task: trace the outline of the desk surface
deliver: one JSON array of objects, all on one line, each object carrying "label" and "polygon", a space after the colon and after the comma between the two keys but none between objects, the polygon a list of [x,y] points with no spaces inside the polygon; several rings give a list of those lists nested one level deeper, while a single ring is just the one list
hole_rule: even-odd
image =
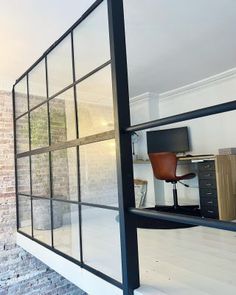
[{"label": "desk surface", "polygon": [[184,161],[194,161],[209,160],[214,160],[216,157],[216,155],[198,155],[194,156],[195,155],[191,156],[186,156],[182,157],[182,156],[180,157],[176,157],[179,159],[177,160]]},{"label": "desk surface", "polygon": [[[183,156],[177,157],[179,161],[190,161],[194,162],[197,161],[210,160],[214,160],[216,157],[216,155],[195,155],[197,156],[192,155],[194,156],[189,157],[191,156]],[[145,160],[141,159],[138,159],[133,161],[134,164],[150,164],[150,160],[149,159]]]}]

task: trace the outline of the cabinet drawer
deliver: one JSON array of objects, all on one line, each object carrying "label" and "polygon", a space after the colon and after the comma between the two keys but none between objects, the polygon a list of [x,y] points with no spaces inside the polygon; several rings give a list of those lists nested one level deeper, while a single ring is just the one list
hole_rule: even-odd
[{"label": "cabinet drawer", "polygon": [[199,179],[199,187],[202,188],[216,188],[216,179]]},{"label": "cabinet drawer", "polygon": [[198,162],[198,167],[199,171],[215,170],[215,161],[207,161],[199,163]]},{"label": "cabinet drawer", "polygon": [[217,199],[217,190],[215,189],[211,189],[204,188],[200,189],[200,198],[208,198],[212,199],[213,198]]},{"label": "cabinet drawer", "polygon": [[203,170],[205,171],[199,171],[199,175],[198,173],[199,179],[215,179],[216,177],[215,171],[213,170],[214,171],[210,170],[209,171]]},{"label": "cabinet drawer", "polygon": [[213,198],[201,198],[200,201],[201,207],[202,209],[206,208],[209,209],[213,209],[218,208],[218,200],[216,198],[212,197]]},{"label": "cabinet drawer", "polygon": [[218,209],[217,207],[203,207],[202,209],[201,207],[201,212],[202,216],[207,217],[205,218],[209,218],[218,219],[219,218]]}]

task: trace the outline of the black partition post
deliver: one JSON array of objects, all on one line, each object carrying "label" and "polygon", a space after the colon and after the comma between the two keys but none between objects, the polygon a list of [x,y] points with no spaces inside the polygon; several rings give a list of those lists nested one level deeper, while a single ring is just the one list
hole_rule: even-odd
[{"label": "black partition post", "polygon": [[123,0],[108,0],[109,32],[110,30],[110,41],[112,61],[112,78],[113,86],[114,110],[116,129],[117,164],[118,178],[119,206],[122,261],[123,287],[123,295],[133,294],[133,290],[139,287],[139,269],[138,254],[137,231],[136,227],[132,218],[128,211],[128,207],[135,207],[135,199],[133,181],[133,174],[131,140],[131,135],[128,133],[124,133],[124,131],[130,124],[129,97],[128,87],[127,64],[125,37],[124,19],[123,4]]}]

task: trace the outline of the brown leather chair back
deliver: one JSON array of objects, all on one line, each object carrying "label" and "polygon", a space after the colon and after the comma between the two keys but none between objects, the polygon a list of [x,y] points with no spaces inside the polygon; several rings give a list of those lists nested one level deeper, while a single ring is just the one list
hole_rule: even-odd
[{"label": "brown leather chair back", "polygon": [[175,181],[176,179],[177,158],[175,153],[167,152],[163,152],[159,153],[150,153],[149,156],[152,165],[154,176],[158,179],[168,181]]}]

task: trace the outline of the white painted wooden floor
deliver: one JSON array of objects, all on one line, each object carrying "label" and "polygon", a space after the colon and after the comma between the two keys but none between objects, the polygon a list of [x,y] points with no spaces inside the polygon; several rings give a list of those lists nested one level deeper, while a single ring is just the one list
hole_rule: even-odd
[{"label": "white painted wooden floor", "polygon": [[[232,232],[200,227],[195,227],[186,229],[162,230],[139,229],[138,233],[140,261],[141,283],[141,287],[135,291],[135,295],[223,295],[236,295],[236,233]],[[120,277],[120,265],[119,242],[115,242],[114,238],[119,236],[117,230],[119,225],[115,221],[116,212],[109,212],[104,215],[100,215],[98,220],[96,214],[96,210],[93,210],[94,219],[90,216],[84,224],[86,236],[84,236],[87,247],[85,253],[87,263],[100,270],[103,271],[117,279]],[[63,227],[57,230],[61,232],[61,241],[64,242],[68,236],[67,229]],[[96,290],[95,295],[105,295]]]},{"label": "white painted wooden floor", "polygon": [[141,288],[138,289],[141,294],[154,295],[162,294],[175,295],[204,295],[208,294],[215,295],[236,295],[236,233],[213,229],[200,227],[193,227],[195,228],[171,230],[156,230],[140,229],[138,233],[139,241],[140,264],[141,272]]}]

